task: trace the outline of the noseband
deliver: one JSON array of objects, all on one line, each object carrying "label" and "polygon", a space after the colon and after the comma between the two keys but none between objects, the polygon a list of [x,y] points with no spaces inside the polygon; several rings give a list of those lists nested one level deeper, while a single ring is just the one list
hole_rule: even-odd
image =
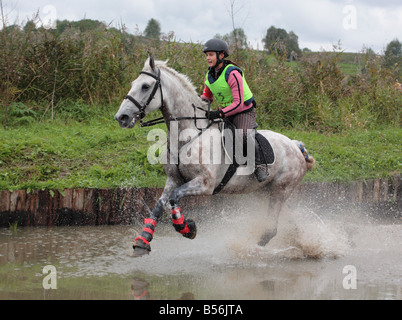
[{"label": "noseband", "polygon": [[146,109],[154,98],[159,87],[161,95],[161,107],[163,107],[164,106],[162,89],[160,76],[161,74],[160,69],[158,69],[158,75],[156,76],[150,73],[144,71],[140,72],[140,74],[144,74],[151,77],[155,79],[156,81],[150,96],[149,97],[147,101],[144,105],[142,105],[134,98],[130,95],[125,96],[124,100],[129,100],[136,105],[140,112],[137,116],[137,118],[141,121],[145,118],[146,114],[145,111]]}]

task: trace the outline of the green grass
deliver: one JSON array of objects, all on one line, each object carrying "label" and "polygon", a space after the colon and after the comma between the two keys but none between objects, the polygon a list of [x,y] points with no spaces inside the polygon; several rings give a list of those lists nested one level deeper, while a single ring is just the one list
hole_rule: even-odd
[{"label": "green grass", "polygon": [[0,129],[0,189],[25,189],[29,190],[40,189],[91,188],[112,188],[125,185],[139,187],[162,186],[163,170],[161,166],[154,166],[148,163],[147,156],[147,150],[150,144],[147,139],[148,130],[122,130],[113,120],[113,116],[109,115],[107,117],[93,119],[93,121],[79,122],[70,121],[66,122],[59,120],[52,122],[28,125],[21,127],[10,128],[6,131]]},{"label": "green grass", "polygon": [[362,130],[351,131],[340,134],[323,135],[316,132],[295,132],[293,131],[283,132],[291,138],[303,140],[310,153],[317,161],[317,165],[313,171],[307,174],[305,181],[351,181],[361,179],[371,179],[389,177],[395,174],[402,172],[402,150],[400,143],[402,140],[402,130],[394,128],[386,128],[382,129]]},{"label": "green grass", "polygon": [[[154,143],[147,140],[147,135],[152,128],[127,130],[121,129],[113,119],[117,107],[110,107],[89,120],[81,121],[57,119],[53,121],[10,126],[8,130],[0,129],[0,190],[33,190],[79,188],[152,187],[163,187],[166,177],[161,165],[153,165],[148,162],[147,156],[148,148]],[[315,131],[275,130],[295,139],[304,141],[310,153],[318,161],[315,170],[307,174],[305,181],[347,181],[385,177],[401,172],[402,154],[400,144],[402,140],[402,128],[385,128],[383,129],[354,130],[336,134],[321,134]],[[260,128],[270,128],[266,125],[260,124]],[[166,128],[163,124],[158,128]]]}]

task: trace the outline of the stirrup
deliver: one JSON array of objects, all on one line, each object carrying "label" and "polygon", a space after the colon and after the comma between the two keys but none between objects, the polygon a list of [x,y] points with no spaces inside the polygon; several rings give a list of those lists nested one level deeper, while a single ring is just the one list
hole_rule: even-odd
[{"label": "stirrup", "polygon": [[258,166],[257,166],[254,172],[255,175],[258,181],[259,182],[261,183],[266,181],[269,177],[269,173],[266,169],[262,168],[264,167],[260,165]]}]

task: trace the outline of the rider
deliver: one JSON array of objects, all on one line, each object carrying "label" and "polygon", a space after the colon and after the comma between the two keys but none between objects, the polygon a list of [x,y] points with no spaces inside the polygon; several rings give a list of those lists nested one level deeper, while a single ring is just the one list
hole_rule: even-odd
[{"label": "rider", "polygon": [[[225,41],[218,39],[212,39],[206,42],[203,51],[206,55],[206,59],[209,66],[209,69],[205,79],[205,87],[201,98],[209,102],[213,102],[214,97],[221,106],[217,111],[209,111],[206,115],[210,120],[222,118],[228,119],[236,128],[243,130],[243,142],[246,146],[248,130],[257,128],[255,107],[257,105],[252,93],[245,79],[243,72],[236,64],[229,60],[225,60],[229,55],[229,49],[228,45]],[[264,182],[269,176],[260,164],[262,163],[257,141],[255,141],[256,166],[255,175],[259,182]]]}]

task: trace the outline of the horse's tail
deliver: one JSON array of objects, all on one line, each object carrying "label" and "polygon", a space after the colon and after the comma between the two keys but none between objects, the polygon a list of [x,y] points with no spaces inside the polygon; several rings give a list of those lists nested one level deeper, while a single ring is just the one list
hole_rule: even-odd
[{"label": "horse's tail", "polygon": [[312,170],[314,167],[316,162],[314,158],[310,155],[309,155],[308,151],[305,147],[303,142],[297,141],[295,141],[295,142],[303,154],[305,158],[307,167],[307,170]]}]

